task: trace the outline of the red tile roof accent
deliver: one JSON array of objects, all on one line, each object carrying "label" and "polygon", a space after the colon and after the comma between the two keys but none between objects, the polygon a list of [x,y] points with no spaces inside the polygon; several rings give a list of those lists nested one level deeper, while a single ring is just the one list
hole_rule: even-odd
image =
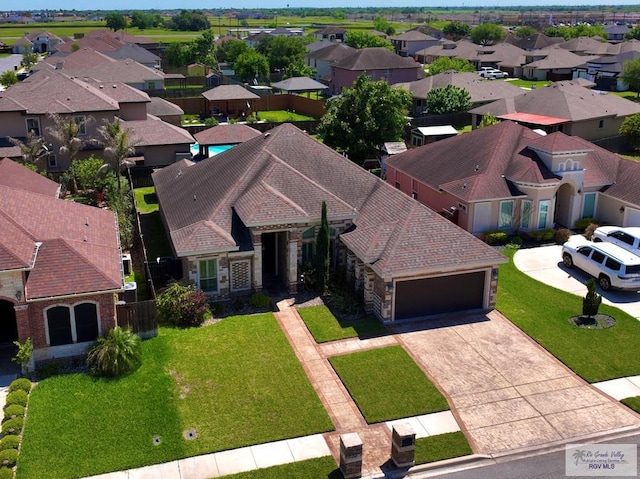
[{"label": "red tile roof accent", "polygon": [[22,166],[22,165],[7,158],[0,160],[0,185],[32,192],[55,198],[59,196],[60,185],[40,174]]},{"label": "red tile roof accent", "polygon": [[539,125],[546,126],[560,124],[569,122],[570,120],[566,118],[561,118],[535,114],[529,113],[509,113],[511,114],[500,115],[498,118],[505,120],[510,120],[535,125]]}]

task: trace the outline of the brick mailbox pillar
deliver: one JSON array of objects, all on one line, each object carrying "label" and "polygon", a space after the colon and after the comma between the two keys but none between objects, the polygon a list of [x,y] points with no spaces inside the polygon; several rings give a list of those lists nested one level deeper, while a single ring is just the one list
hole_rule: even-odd
[{"label": "brick mailbox pillar", "polygon": [[340,469],[345,479],[353,479],[360,478],[362,473],[362,457],[363,445],[362,441],[357,433],[348,433],[340,436]]},{"label": "brick mailbox pillar", "polygon": [[410,467],[415,465],[415,439],[416,433],[409,423],[401,423],[400,424],[394,425],[392,429],[392,444],[391,459],[397,467]]}]

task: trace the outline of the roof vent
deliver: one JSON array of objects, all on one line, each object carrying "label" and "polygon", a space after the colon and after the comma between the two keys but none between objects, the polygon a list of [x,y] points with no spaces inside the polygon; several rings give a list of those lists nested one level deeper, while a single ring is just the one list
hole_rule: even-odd
[{"label": "roof vent", "polygon": [[86,234],[83,238],[83,242],[87,242],[87,239]]},{"label": "roof vent", "polygon": [[264,138],[266,138],[270,136],[270,134],[271,133],[267,132],[264,134]]},{"label": "roof vent", "polygon": [[85,219],[85,226],[89,226],[89,221],[87,216]]},{"label": "roof vent", "polygon": [[117,88],[117,86],[118,85],[114,84],[113,83],[112,88],[116,89],[114,88]]},{"label": "roof vent", "polygon": [[99,89],[104,89],[104,85],[99,85]]},{"label": "roof vent", "polygon": [[197,198],[195,194],[193,196],[193,201],[196,201]]}]

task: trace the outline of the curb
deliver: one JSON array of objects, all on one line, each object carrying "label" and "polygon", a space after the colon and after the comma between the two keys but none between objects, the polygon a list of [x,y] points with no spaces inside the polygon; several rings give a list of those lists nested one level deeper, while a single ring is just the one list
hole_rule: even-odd
[{"label": "curb", "polygon": [[424,464],[414,466],[408,469],[396,469],[386,472],[383,477],[390,479],[429,477],[457,471],[470,468],[478,467],[495,463],[491,456],[479,454],[474,454],[470,455]]}]

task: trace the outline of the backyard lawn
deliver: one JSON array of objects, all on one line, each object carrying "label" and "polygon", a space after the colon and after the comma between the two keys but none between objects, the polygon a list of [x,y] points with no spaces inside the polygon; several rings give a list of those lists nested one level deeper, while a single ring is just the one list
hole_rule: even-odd
[{"label": "backyard lawn", "polygon": [[527,80],[517,78],[512,79],[501,80],[506,81],[511,84],[518,87],[529,89],[539,89],[551,84],[553,82],[549,81]]},{"label": "backyard lawn", "polygon": [[263,111],[257,112],[258,119],[262,121],[277,123],[292,121],[310,121],[315,120],[315,118],[308,116],[289,111],[283,110],[272,110],[270,111]]},{"label": "backyard lawn", "polygon": [[[328,431],[333,426],[273,315],[269,314],[230,317],[211,326],[185,330],[161,328],[159,337],[143,342],[144,365],[132,375],[118,380],[95,380],[83,374],[62,375],[40,381],[31,394],[18,470],[17,479],[45,477],[50,479],[79,477],[174,460],[179,458]],[[182,434],[193,429],[196,439],[186,441]]]},{"label": "backyard lawn", "polygon": [[401,346],[393,346],[354,353],[330,358],[330,362],[359,408],[365,419],[370,424],[431,413],[450,409],[446,400]]},{"label": "backyard lawn", "polygon": [[137,210],[141,213],[151,213],[159,210],[158,202],[154,187],[143,187],[134,189],[135,201]]},{"label": "backyard lawn", "polygon": [[154,187],[143,187],[134,189],[136,208],[140,215],[140,219],[144,242],[147,253],[147,257],[149,261],[154,261],[156,257],[171,256],[171,248],[162,223],[157,198]]},{"label": "backyard lawn", "polygon": [[[606,329],[594,330],[575,327],[568,322],[569,318],[582,312],[582,298],[556,289],[534,280],[518,270],[511,261],[500,266],[497,302],[497,309],[526,333],[588,382],[597,382],[622,377],[640,375],[640,361],[637,356],[640,349],[640,322],[621,310],[604,304],[600,308],[600,312],[614,317],[617,321],[616,326]],[[514,251],[508,250],[504,252],[512,259]]]},{"label": "backyard lawn", "polygon": [[310,306],[312,307],[298,308],[298,312],[317,343],[321,343],[343,339],[358,337],[363,338],[377,335],[383,333],[385,330],[384,326],[375,318],[371,316],[356,320],[350,321],[340,320],[335,317],[326,306]]}]

